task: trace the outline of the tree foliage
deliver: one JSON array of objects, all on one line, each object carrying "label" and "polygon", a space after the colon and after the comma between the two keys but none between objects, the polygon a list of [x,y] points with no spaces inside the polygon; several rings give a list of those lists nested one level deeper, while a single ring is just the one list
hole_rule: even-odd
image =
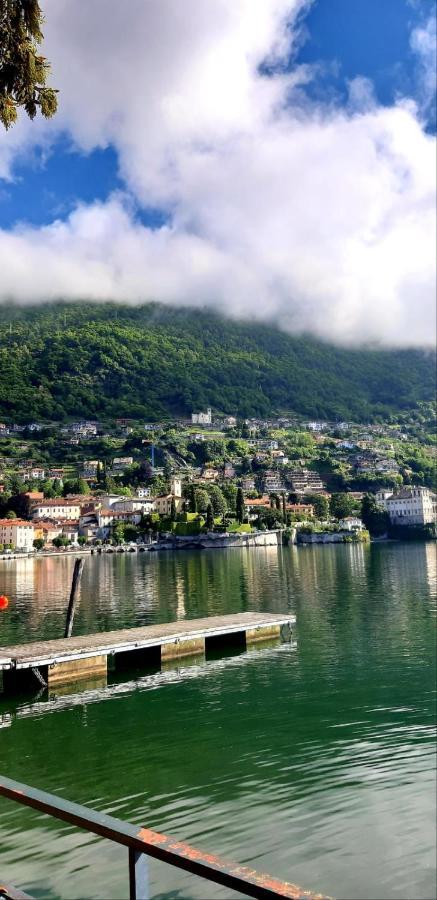
[{"label": "tree foliage", "polygon": [[214,527],[214,518],[212,504],[210,503],[209,502],[206,511],[206,527],[208,531],[212,531]]},{"label": "tree foliage", "polygon": [[205,489],[201,488],[195,488],[194,492],[195,500],[195,509],[190,510],[193,512],[198,511],[196,512],[205,513],[207,512],[208,505],[210,505],[210,499],[208,493]]},{"label": "tree foliage", "polygon": [[245,515],[244,496],[241,487],[238,487],[237,491],[236,500],[236,513],[237,521],[242,524]]},{"label": "tree foliage", "polygon": [[[131,307],[109,304],[60,304],[24,307],[0,307],[0,415],[3,421],[64,420],[72,417],[148,419],[152,421],[191,413],[210,405],[222,413],[266,417],[284,411],[320,418],[364,421],[417,408],[418,401],[433,401],[435,392],[435,358],[418,350],[379,351],[331,346],[308,337],[288,335],[270,326],[225,320],[210,312],[168,308],[153,304]],[[300,437],[298,445],[293,440],[293,458],[310,458],[316,445],[311,437]],[[212,438],[205,451],[222,459],[224,443]]]},{"label": "tree foliage", "polygon": [[89,487],[85,479],[81,478],[75,478],[71,479],[67,479],[63,484],[63,494],[65,498],[68,494],[76,495],[85,495],[89,493]]},{"label": "tree foliage", "polygon": [[366,528],[371,534],[376,536],[381,535],[387,532],[390,523],[388,513],[378,507],[375,496],[366,494],[362,499],[361,508],[361,518]]},{"label": "tree foliage", "polygon": [[209,495],[210,501],[214,515],[218,516],[226,513],[227,509],[227,502],[224,495],[222,490],[216,485],[208,485],[206,489]]},{"label": "tree foliage", "polygon": [[32,120],[39,109],[44,118],[51,118],[57,110],[57,91],[46,84],[50,66],[45,57],[39,53],[38,47],[43,38],[41,27],[44,19],[38,0],[0,0],[0,120],[7,130],[17,120],[17,109],[21,106]]},{"label": "tree foliage", "polygon": [[313,505],[316,518],[324,520],[328,518],[329,512],[329,502],[327,498],[322,494],[315,493],[305,495],[304,502],[308,503]]},{"label": "tree foliage", "polygon": [[344,493],[333,493],[329,503],[331,515],[335,518],[340,519],[344,518],[353,514],[356,508],[356,502],[350,494]]}]

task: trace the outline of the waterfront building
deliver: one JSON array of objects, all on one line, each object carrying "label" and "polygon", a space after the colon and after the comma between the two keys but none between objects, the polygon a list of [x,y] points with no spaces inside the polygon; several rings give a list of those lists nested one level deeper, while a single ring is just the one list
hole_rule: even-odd
[{"label": "waterfront building", "polygon": [[12,546],[13,549],[27,551],[33,551],[34,527],[32,523],[28,521],[17,519],[0,519],[0,543],[3,547]]},{"label": "waterfront building", "polygon": [[286,503],[286,512],[291,512],[289,513],[304,515],[308,517],[314,517],[314,507],[312,504],[296,503],[297,504],[290,503]]},{"label": "waterfront building", "polygon": [[353,532],[360,531],[364,530],[364,525],[362,521],[359,517],[353,516],[348,516],[339,520],[339,526],[341,530]]},{"label": "waterfront building", "polygon": [[72,544],[77,544],[79,535],[79,521],[73,522],[68,521],[59,523],[62,530],[61,531],[62,536],[66,538]]},{"label": "waterfront building", "polygon": [[53,498],[37,502],[33,507],[31,511],[33,519],[40,519],[73,520],[78,520],[81,513],[81,503],[76,500],[70,500],[62,498]]},{"label": "waterfront building", "polygon": [[141,511],[139,512],[149,513],[153,510],[154,506],[153,507],[154,502],[152,498],[148,497],[149,498],[120,498],[110,505],[110,510],[116,512],[134,512]]},{"label": "waterfront building", "polygon": [[168,516],[171,514],[172,506],[172,501],[174,500],[176,512],[179,512],[183,504],[182,498],[176,498],[171,493],[156,497],[153,502],[153,510],[163,516]]},{"label": "waterfront building", "polygon": [[381,507],[386,510],[390,518],[391,523],[397,525],[427,525],[436,521],[437,507],[437,497],[427,487],[419,486],[403,487],[398,493],[390,493],[381,491],[376,494],[376,500]]},{"label": "waterfront building", "polygon": [[91,516],[80,520],[80,533],[90,539],[94,537],[105,540],[111,536],[112,528],[116,523],[139,525],[142,515],[141,511],[115,511],[112,508],[108,509],[98,509],[94,517]]}]

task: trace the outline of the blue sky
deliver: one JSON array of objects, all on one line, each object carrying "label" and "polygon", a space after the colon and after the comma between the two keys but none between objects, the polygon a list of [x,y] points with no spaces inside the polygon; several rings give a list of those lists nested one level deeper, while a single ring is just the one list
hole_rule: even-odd
[{"label": "blue sky", "polygon": [[384,104],[392,104],[398,92],[415,97],[418,91],[417,76],[417,60],[410,46],[410,36],[413,28],[427,21],[435,9],[434,0],[420,0],[413,4],[408,0],[317,0],[305,19],[308,37],[299,54],[299,61],[313,63],[321,61],[338,63],[338,73],[336,77],[331,75],[331,84],[344,98],[346,81],[361,75],[372,80],[378,100]]},{"label": "blue sky", "polygon": [[[320,75],[305,90],[310,97],[324,101],[329,95],[339,104],[346,102],[348,81],[363,75],[372,81],[378,101],[383,104],[392,104],[399,93],[415,98],[420,90],[417,74],[417,59],[410,46],[410,36],[413,28],[426,21],[435,8],[434,0],[316,0],[303,18],[305,39],[293,63],[321,64]],[[57,140],[49,154],[36,150],[22,162],[14,166],[14,182],[0,185],[0,228],[9,228],[18,222],[26,221],[34,225],[43,225],[68,215],[78,202],[89,203],[96,200],[105,200],[113,191],[124,188],[118,173],[118,156],[112,145],[86,153],[74,151],[71,141],[64,135]],[[152,227],[159,227],[167,217],[160,210],[143,203],[137,211],[140,221]],[[433,117],[430,113],[428,127],[434,128]]]}]

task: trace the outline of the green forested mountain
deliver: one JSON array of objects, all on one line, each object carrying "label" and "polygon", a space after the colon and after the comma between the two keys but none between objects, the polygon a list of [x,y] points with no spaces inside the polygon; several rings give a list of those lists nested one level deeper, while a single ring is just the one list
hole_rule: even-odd
[{"label": "green forested mountain", "polygon": [[386,351],[335,347],[309,337],[291,336],[269,326],[222,319],[211,312],[168,308],[155,304],[132,307],[110,304],[61,303],[26,307],[0,307],[0,415],[3,420],[64,419],[71,417],[126,417],[155,419],[174,414],[184,415],[210,404],[215,410],[247,416],[266,416],[284,411],[315,417],[364,420],[411,409],[420,401],[432,401],[435,391],[435,357],[417,350]]}]

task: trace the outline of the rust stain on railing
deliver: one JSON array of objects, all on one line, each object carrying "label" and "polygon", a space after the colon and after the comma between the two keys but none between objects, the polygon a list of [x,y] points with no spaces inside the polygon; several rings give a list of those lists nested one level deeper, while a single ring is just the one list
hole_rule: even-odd
[{"label": "rust stain on railing", "polygon": [[[213,870],[225,873],[231,878],[240,881],[246,888],[250,885],[260,888],[263,892],[260,896],[269,896],[294,900],[329,900],[325,896],[307,891],[294,884],[282,881],[269,875],[224,859],[217,855],[199,850],[186,843],[147,828],[141,828],[138,832],[138,836],[146,846],[158,847],[187,861],[201,863]],[[177,865],[176,859],[172,864]]]},{"label": "rust stain on railing", "polygon": [[146,888],[138,883],[143,878],[144,872],[136,874],[136,859],[149,856],[205,879],[259,900],[330,900],[326,896],[306,890],[250,868],[225,860],[214,854],[197,849],[184,842],[145,827],[134,825],[7,778],[2,778],[0,782],[0,795],[118,843],[128,847],[130,856],[131,900],[144,900]]}]

